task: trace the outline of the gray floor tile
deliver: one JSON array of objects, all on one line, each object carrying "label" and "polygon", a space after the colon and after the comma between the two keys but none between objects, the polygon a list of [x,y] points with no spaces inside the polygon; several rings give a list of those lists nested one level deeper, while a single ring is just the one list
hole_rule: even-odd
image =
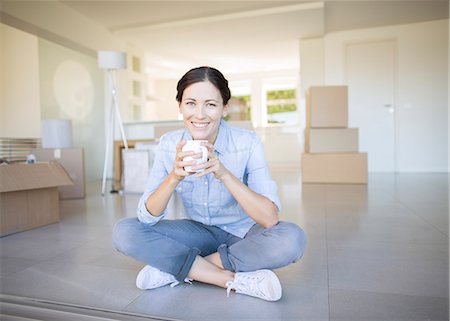
[{"label": "gray floor tile", "polygon": [[327,215],[327,236],[328,240],[352,240],[359,243],[376,242],[382,241],[389,243],[395,242],[408,244],[412,243],[417,244],[448,244],[448,237],[431,225],[410,212],[406,209],[391,209],[387,215],[385,211],[375,212],[368,214],[357,215],[359,213],[348,210],[346,215],[342,215],[342,209],[329,208]]},{"label": "gray floor tile", "polygon": [[97,267],[78,264],[74,264],[45,262],[31,267],[23,271],[2,279],[2,293],[11,295],[31,297],[86,306],[94,306],[98,308],[108,308],[118,310],[122,309],[131,302],[138,297],[141,293],[135,286],[133,281],[136,275],[135,271],[113,268]]},{"label": "gray floor tile", "polygon": [[401,295],[397,294],[383,294],[370,292],[338,290],[330,290],[330,321],[403,321],[411,321],[415,320],[420,321],[428,320],[443,321],[449,319],[448,308],[448,299],[440,298]]},{"label": "gray floor tile", "polygon": [[126,312],[141,313],[156,317],[166,317],[185,320],[221,320],[226,321],[245,320],[328,320],[328,294],[326,288],[305,288],[293,286],[284,286],[282,300],[275,302],[269,302],[232,292],[228,298],[225,290],[214,286],[197,283],[191,285],[182,285],[174,288],[166,287],[147,291],[135,301],[126,308]]},{"label": "gray floor tile", "polygon": [[307,248],[303,258],[297,263],[275,270],[283,286],[296,286],[300,288],[328,288],[328,279],[327,258],[326,251],[321,250],[317,247],[311,247],[313,246]]},{"label": "gray floor tile", "polygon": [[[52,239],[45,238],[41,239],[38,238],[34,239],[26,237],[27,238],[17,237],[7,237],[0,239],[0,252],[2,256],[29,259],[43,261],[49,259],[83,244],[87,241],[82,239],[71,240],[64,237]],[[21,232],[20,235],[24,235]]]},{"label": "gray floor tile", "polygon": [[121,310],[183,320],[327,320],[330,315],[332,320],[437,320],[448,315],[448,174],[370,174],[368,185],[301,184],[300,171],[275,171],[273,175],[278,184],[283,207],[280,218],[299,224],[307,234],[308,244],[303,258],[295,264],[276,270],[283,287],[283,297],[279,302],[273,303],[233,293],[227,299],[225,290],[213,286],[197,283],[140,292],[134,285],[136,275],[143,265],[118,253],[112,248],[111,233],[115,222],[121,218],[134,216],[139,195],[108,194],[101,197],[99,182],[89,185],[86,199],[60,201],[62,222],[22,233],[0,238],[0,279],[2,293],[6,293],[115,310]]},{"label": "gray floor tile", "polygon": [[143,267],[143,264],[123,255],[112,248],[110,243],[109,248],[106,248],[97,246],[91,242],[58,255],[47,261],[48,262],[55,262],[71,264],[78,264],[105,267],[111,267],[123,269],[127,269],[137,272]]},{"label": "gray floor tile", "polygon": [[381,243],[378,248],[361,247],[356,249],[353,247],[329,248],[329,258],[328,263],[330,288],[338,289],[370,291],[384,293],[394,293],[421,296],[448,297],[448,262],[446,258],[447,248],[436,249],[431,246],[409,249],[404,246],[397,246],[387,247]]},{"label": "gray floor tile", "polygon": [[24,270],[40,262],[39,260],[28,259],[26,258],[17,258],[4,256],[0,256],[0,278],[8,276],[14,273],[16,273]]}]

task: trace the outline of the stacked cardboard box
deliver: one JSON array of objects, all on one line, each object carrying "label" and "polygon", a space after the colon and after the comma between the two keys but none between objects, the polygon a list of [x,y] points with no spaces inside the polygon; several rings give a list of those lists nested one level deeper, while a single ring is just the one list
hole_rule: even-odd
[{"label": "stacked cardboard box", "polygon": [[306,118],[305,141],[305,152],[302,156],[302,183],[367,183],[367,153],[358,153],[358,128],[348,128],[348,86],[315,86],[309,88],[306,94]]}]

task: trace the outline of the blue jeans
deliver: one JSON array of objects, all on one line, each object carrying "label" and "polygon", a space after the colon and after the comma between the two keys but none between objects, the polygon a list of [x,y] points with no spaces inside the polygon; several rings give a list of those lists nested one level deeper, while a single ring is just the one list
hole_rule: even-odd
[{"label": "blue jeans", "polygon": [[242,239],[214,226],[209,226],[189,219],[173,220],[163,220],[151,226],[141,222],[136,218],[126,218],[117,222],[113,231],[113,242],[116,249],[122,253],[146,264],[171,274],[179,281],[183,281],[187,276],[197,255],[204,257],[216,252],[219,253],[224,268],[234,272],[242,272],[263,269],[273,269],[285,266],[302,258],[306,244],[306,236],[302,229],[295,224],[281,221],[273,227],[266,229],[256,223]]}]

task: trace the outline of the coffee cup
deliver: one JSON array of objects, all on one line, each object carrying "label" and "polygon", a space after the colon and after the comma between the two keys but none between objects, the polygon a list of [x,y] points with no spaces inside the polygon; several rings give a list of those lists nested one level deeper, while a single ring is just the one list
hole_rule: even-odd
[{"label": "coffee cup", "polygon": [[[182,151],[192,151],[195,153],[202,153],[202,157],[200,158],[195,158],[191,156],[187,156],[182,160],[184,161],[188,161],[195,160],[197,165],[199,165],[207,162],[208,156],[208,149],[204,146],[200,144],[203,142],[208,142],[205,140],[188,140],[184,146],[182,147]],[[185,166],[185,171],[190,172],[201,172],[204,170],[202,169],[198,170],[194,170],[193,171],[192,166]]]}]

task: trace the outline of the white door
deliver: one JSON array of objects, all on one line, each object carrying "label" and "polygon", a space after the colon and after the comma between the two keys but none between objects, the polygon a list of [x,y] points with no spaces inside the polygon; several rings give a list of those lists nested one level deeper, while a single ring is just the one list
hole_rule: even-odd
[{"label": "white door", "polygon": [[349,94],[349,127],[359,127],[359,151],[368,153],[368,168],[370,172],[395,172],[395,166],[395,63],[395,41],[386,40],[386,41],[369,42],[348,44],[346,48],[346,71]]}]

